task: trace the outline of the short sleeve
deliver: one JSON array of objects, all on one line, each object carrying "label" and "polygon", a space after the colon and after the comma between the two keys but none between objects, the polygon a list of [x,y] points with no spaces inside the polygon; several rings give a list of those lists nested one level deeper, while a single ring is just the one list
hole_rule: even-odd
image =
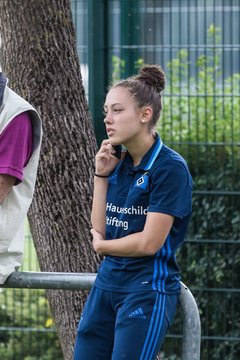
[{"label": "short sleeve", "polygon": [[0,136],[0,174],[7,174],[17,178],[15,185],[23,180],[23,169],[27,164],[32,154],[32,126],[30,117],[28,112],[24,112],[14,118],[8,125],[4,130]]},{"label": "short sleeve", "polygon": [[183,218],[191,213],[192,203],[192,179],[190,174],[187,168],[186,164],[180,161],[171,161],[167,169],[162,169],[161,167],[157,167],[153,173],[151,177],[150,187],[150,191],[149,212],[159,212],[171,215],[176,217]]}]

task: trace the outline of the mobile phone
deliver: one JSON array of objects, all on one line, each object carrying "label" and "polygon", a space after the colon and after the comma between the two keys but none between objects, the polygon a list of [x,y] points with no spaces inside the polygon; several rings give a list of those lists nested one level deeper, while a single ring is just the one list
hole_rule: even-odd
[{"label": "mobile phone", "polygon": [[116,158],[121,159],[122,147],[121,145],[114,145],[113,147],[116,152],[113,154]]}]

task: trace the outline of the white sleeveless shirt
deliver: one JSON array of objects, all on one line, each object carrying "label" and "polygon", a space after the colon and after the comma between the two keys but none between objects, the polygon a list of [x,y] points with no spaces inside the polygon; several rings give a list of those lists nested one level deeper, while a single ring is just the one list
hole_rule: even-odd
[{"label": "white sleeveless shirt", "polygon": [[42,134],[40,117],[34,108],[26,101],[9,88],[6,86],[4,91],[3,102],[0,111],[0,135],[7,126],[15,117],[23,112],[28,111],[32,122],[33,136],[33,153],[27,165],[23,171],[23,180],[20,184],[13,186],[11,190],[4,201],[0,206],[0,283],[4,283],[8,276],[21,265],[24,247],[24,220],[32,200],[36,178],[40,150],[41,138]]}]

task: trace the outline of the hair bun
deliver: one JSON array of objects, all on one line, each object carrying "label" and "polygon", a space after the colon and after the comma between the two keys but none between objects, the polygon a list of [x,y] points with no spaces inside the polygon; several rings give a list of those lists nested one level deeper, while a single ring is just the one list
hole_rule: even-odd
[{"label": "hair bun", "polygon": [[158,93],[160,93],[164,90],[165,86],[166,80],[164,72],[160,66],[158,65],[145,65],[139,70],[139,74],[136,76],[136,80],[142,81],[149,85],[150,86],[154,87]]}]

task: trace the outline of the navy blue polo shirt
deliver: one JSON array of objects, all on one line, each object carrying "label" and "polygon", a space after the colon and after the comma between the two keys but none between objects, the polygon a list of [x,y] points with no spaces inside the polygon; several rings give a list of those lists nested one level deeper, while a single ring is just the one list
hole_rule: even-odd
[{"label": "navy blue polo shirt", "polygon": [[179,269],[175,257],[175,252],[184,240],[191,213],[192,179],[185,161],[180,155],[162,143],[161,139],[156,134],[156,140],[150,149],[145,155],[138,166],[134,167],[132,159],[128,151],[124,159],[120,161],[116,169],[109,178],[106,207],[106,239],[117,239],[143,230],[148,212],[158,212],[174,216],[174,222],[163,246],[154,256],[133,257],[106,256],[99,268],[98,274],[95,285],[102,289],[119,292],[125,292],[153,290],[169,294],[179,293],[180,283]]}]

